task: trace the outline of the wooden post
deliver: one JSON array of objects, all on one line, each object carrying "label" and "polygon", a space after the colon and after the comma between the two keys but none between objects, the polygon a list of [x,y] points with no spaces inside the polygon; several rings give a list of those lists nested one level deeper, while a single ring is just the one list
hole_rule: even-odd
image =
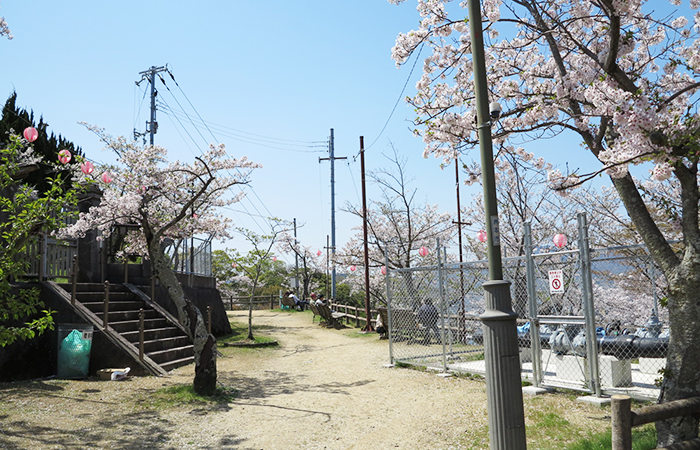
[{"label": "wooden post", "polygon": [[39,238],[40,256],[39,272],[38,274],[40,282],[47,278],[46,270],[47,260],[47,248],[46,235],[42,233]]},{"label": "wooden post", "polygon": [[103,324],[103,328],[107,328],[108,324],[109,302],[109,294],[110,286],[109,281],[105,281],[104,283],[105,287],[104,309]]},{"label": "wooden post", "polygon": [[271,310],[274,309],[274,295],[272,294],[270,294],[270,308]]},{"label": "wooden post", "polygon": [[632,427],[631,398],[625,395],[613,395],[611,398],[611,418],[612,440],[612,450],[632,450],[632,435],[631,431]]},{"label": "wooden post", "polygon": [[139,313],[139,360],[143,362],[144,350],[144,312],[143,308],[140,308]]},{"label": "wooden post", "polygon": [[208,305],[207,308],[207,326],[208,334],[211,334],[212,326],[212,321],[211,306]]},{"label": "wooden post", "polygon": [[125,255],[124,260],[124,282],[125,284],[128,283],[128,259]]},{"label": "wooden post", "polygon": [[71,300],[71,304],[74,305],[75,304],[77,288],[77,254],[73,255],[72,268],[72,285]]},{"label": "wooden post", "polygon": [[153,271],[151,268],[151,297],[151,301],[155,302],[155,276],[153,275]]}]

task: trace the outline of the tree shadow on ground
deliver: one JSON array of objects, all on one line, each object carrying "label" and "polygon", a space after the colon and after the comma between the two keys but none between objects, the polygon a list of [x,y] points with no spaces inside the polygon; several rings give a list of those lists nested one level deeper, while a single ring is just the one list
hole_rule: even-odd
[{"label": "tree shadow on ground", "polygon": [[262,377],[254,378],[233,371],[229,372],[219,372],[219,382],[228,387],[236,389],[236,399],[269,399],[279,395],[287,395],[299,392],[320,393],[331,395],[351,395],[350,388],[360,387],[374,382],[377,380],[364,380],[351,383],[327,383],[315,385],[309,383],[300,376],[278,371],[266,371]]},{"label": "tree shadow on ground", "polygon": [[[18,419],[11,413],[0,415],[0,449],[15,450],[32,450],[40,448],[63,448],[67,449],[116,448],[127,450],[156,449],[161,450],[177,450],[182,445],[171,442],[175,435],[182,435],[178,424],[163,417],[160,411],[143,406],[143,410],[119,415],[119,408],[114,401],[101,401],[98,396],[100,389],[89,387],[80,391],[69,392],[62,386],[35,380],[27,382],[0,385],[0,397],[6,398],[10,396],[20,404],[27,401],[47,401],[51,398],[60,399],[62,411],[54,415],[50,423]],[[222,435],[216,444],[196,447],[201,449],[254,450],[243,446],[246,439],[231,435]],[[228,403],[214,402],[192,410],[190,414],[201,415],[230,409]],[[129,390],[130,396],[147,398],[153,391],[148,389]],[[103,405],[101,410],[90,407],[98,403]],[[109,405],[115,405],[112,413]]]}]

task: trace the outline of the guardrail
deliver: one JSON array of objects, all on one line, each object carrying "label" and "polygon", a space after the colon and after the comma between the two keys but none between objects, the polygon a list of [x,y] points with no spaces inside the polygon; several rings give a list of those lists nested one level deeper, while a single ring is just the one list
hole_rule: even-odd
[{"label": "guardrail", "polygon": [[[269,294],[271,295],[259,296],[254,296],[252,301],[253,305],[253,309],[273,309],[279,306],[279,295]],[[251,301],[251,296],[228,296],[229,310],[242,309],[248,309]],[[263,308],[259,307],[263,305]]]},{"label": "guardrail", "polygon": [[[612,395],[611,401],[612,450],[632,450],[632,428],[638,426],[672,418],[692,415],[700,413],[700,397],[688,398],[649,406],[631,411],[631,397],[624,395]],[[666,450],[676,450],[696,448],[700,448],[700,437],[691,440],[670,445]]]}]

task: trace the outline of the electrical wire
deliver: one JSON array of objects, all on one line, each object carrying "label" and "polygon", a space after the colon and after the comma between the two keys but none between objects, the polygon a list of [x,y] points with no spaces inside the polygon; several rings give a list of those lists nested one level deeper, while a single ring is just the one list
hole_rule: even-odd
[{"label": "electrical wire", "polygon": [[420,56],[420,55],[425,44],[423,42],[420,47],[410,71],[402,89],[384,125],[379,134],[375,139],[366,149],[367,150],[373,146],[378,140],[382,135],[386,129],[398,105],[402,99],[406,88],[410,80]]}]

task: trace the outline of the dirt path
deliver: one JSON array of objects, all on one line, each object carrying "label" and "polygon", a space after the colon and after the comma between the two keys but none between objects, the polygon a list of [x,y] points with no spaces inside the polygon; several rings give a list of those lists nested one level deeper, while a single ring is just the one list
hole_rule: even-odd
[{"label": "dirt path", "polygon": [[[432,373],[384,367],[389,358],[388,341],[379,341],[376,334],[363,335],[355,329],[333,330],[311,323],[311,315],[293,312],[255,311],[254,324],[265,328],[259,332],[277,339],[280,347],[259,349],[220,348],[224,356],[218,361],[219,382],[237,389],[236,399],[228,404],[158,408],[148,404],[153,392],[160,387],[192,383],[192,366],[180,368],[167,378],[144,377],[118,382],[52,380],[0,385],[0,449],[72,449],[95,448],[142,449],[235,449],[239,450],[308,449],[488,449],[485,392],[485,383],[461,378],[444,378]],[[526,417],[533,424],[543,406],[571,421],[590,415],[590,409],[560,396],[548,396],[526,400]],[[246,312],[231,312],[231,319],[245,322]]]}]

